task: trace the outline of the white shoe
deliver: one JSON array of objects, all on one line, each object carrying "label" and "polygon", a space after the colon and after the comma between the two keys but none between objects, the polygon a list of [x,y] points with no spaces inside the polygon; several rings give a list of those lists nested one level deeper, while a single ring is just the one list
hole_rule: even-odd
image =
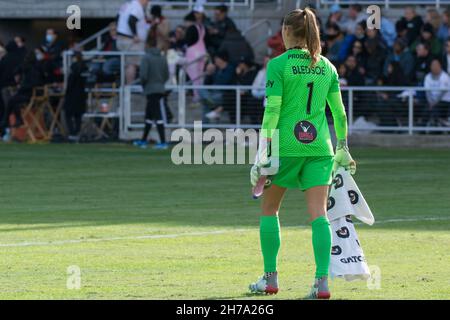
[{"label": "white shoe", "polygon": [[256,283],[253,283],[249,285],[249,290],[253,293],[278,294],[278,282],[277,273],[273,273],[268,279],[264,276],[260,277]]},{"label": "white shoe", "polygon": [[216,111],[213,110],[213,111],[207,113],[207,114],[204,116],[210,120],[215,120],[220,118],[220,113]]}]

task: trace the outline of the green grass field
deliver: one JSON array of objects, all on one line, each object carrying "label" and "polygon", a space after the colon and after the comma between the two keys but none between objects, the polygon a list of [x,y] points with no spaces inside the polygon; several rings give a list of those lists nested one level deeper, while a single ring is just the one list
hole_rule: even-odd
[{"label": "green grass field", "polygon": [[[0,145],[0,256],[0,299],[299,299],[307,293],[313,276],[313,259],[309,229],[302,192],[289,191],[280,213],[282,226],[282,244],[279,267],[281,291],[276,297],[247,295],[247,285],[262,273],[258,228],[258,202],[251,199],[248,177],[249,166],[174,166],[170,160],[170,153],[136,149],[126,145]],[[450,299],[450,154],[449,150],[373,149],[355,149],[352,153],[359,163],[356,179],[378,222],[373,226],[358,225],[357,230],[369,264],[381,269],[381,289],[369,290],[365,282],[331,281],[333,299]],[[78,266],[81,270],[81,290],[67,289],[68,266]]]}]

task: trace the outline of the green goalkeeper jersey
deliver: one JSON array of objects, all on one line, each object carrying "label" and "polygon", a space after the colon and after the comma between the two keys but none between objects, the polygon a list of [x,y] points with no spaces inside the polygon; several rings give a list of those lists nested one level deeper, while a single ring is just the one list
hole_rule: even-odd
[{"label": "green goalkeeper jersey", "polygon": [[337,70],[325,57],[321,56],[319,60],[314,66],[310,67],[311,62],[309,52],[303,49],[290,49],[283,54],[273,59],[268,63],[267,70],[266,96],[267,101],[262,128],[268,130],[279,129],[279,157],[327,156],[334,155],[326,115],[327,99],[333,116],[336,132],[338,139],[346,139],[347,127],[345,111],[341,98]]}]

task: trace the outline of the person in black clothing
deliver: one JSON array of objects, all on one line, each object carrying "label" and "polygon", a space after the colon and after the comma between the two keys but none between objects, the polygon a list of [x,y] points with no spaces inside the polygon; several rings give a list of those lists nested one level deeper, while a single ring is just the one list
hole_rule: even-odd
[{"label": "person in black clothing", "polygon": [[405,8],[404,15],[399,21],[397,28],[404,27],[405,32],[405,36],[408,46],[412,44],[412,43],[417,37],[420,32],[423,22],[422,18],[418,15],[417,15],[415,10],[413,6],[409,6]]},{"label": "person in black clothing", "polygon": [[29,52],[26,56],[22,67],[19,68],[15,74],[16,78],[20,79],[17,92],[8,101],[0,126],[3,132],[9,125],[9,117],[13,112],[16,119],[14,127],[19,127],[24,123],[21,114],[21,110],[30,100],[33,92],[33,88],[43,84],[42,75],[36,65],[36,58],[34,52]]},{"label": "person in black clothing", "polygon": [[[377,114],[380,120],[380,125],[385,126],[398,126],[397,119],[405,115],[405,112],[407,112],[406,103],[400,100],[397,96],[399,92],[395,91],[389,91],[385,92],[377,92],[376,97],[376,106]],[[407,79],[399,62],[393,61],[387,65],[387,75],[382,75],[378,81],[377,84],[381,86],[389,86],[398,87],[408,85]]]},{"label": "person in black clothing", "polygon": [[[242,117],[249,116],[252,124],[258,124],[262,114],[263,110],[260,104],[260,100],[254,98],[250,90],[243,90],[240,92],[241,96],[241,113]],[[258,69],[251,59],[245,56],[242,56],[238,65],[236,69],[237,80],[237,84],[244,86],[252,86],[258,72]]]},{"label": "person in black clothing", "polygon": [[219,48],[219,52],[227,52],[229,58],[229,62],[236,66],[240,61],[242,57],[251,61],[255,60],[254,59],[254,52],[251,46],[246,39],[242,36],[240,32],[234,25],[230,25],[220,47]]},{"label": "person in black clothing", "polygon": [[226,34],[228,29],[229,30],[232,28],[237,29],[235,23],[228,16],[228,7],[224,5],[220,5],[215,8],[214,13],[214,17],[215,19],[208,28],[208,33],[210,37],[210,41],[209,42],[211,46],[213,51],[220,51],[219,49]]},{"label": "person in black clothing", "polygon": [[426,75],[430,71],[430,67],[432,59],[433,58],[431,54],[429,45],[426,43],[419,43],[416,47],[416,54],[414,70],[413,74],[414,78],[413,80],[415,84],[419,86],[423,86],[423,82]]},{"label": "person in black clothing", "polygon": [[69,140],[77,140],[77,137],[81,129],[82,116],[86,111],[86,100],[87,96],[85,91],[86,81],[86,74],[87,68],[80,52],[75,52],[75,62],[71,65],[71,69],[68,80],[64,103],[65,117],[69,132]]},{"label": "person in black clothing", "polygon": [[61,82],[63,77],[62,74],[62,56],[63,46],[62,42],[58,38],[58,34],[55,29],[49,28],[46,32],[46,36],[44,41],[41,47],[43,48],[45,55],[46,66],[46,70],[49,75],[51,82]]},{"label": "person in black clothing", "polygon": [[370,85],[374,85],[379,77],[381,76],[383,70],[384,62],[386,55],[385,47],[382,46],[380,41],[376,38],[368,38],[365,42],[365,47],[367,55],[367,59],[365,59],[365,67],[364,65],[365,73],[365,84]]}]

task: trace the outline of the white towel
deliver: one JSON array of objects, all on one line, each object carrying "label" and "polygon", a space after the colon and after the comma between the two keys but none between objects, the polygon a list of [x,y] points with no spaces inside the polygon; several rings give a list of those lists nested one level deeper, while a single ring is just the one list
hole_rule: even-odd
[{"label": "white towel", "polygon": [[351,217],[354,216],[363,222],[372,225],[374,222],[374,218],[370,209],[351,175],[344,168],[339,168],[334,176],[333,183],[331,187],[328,202],[328,218],[330,222],[332,233],[332,249],[330,267],[330,274],[331,278],[343,278],[348,281],[360,279],[365,280],[370,277],[370,272]]}]

